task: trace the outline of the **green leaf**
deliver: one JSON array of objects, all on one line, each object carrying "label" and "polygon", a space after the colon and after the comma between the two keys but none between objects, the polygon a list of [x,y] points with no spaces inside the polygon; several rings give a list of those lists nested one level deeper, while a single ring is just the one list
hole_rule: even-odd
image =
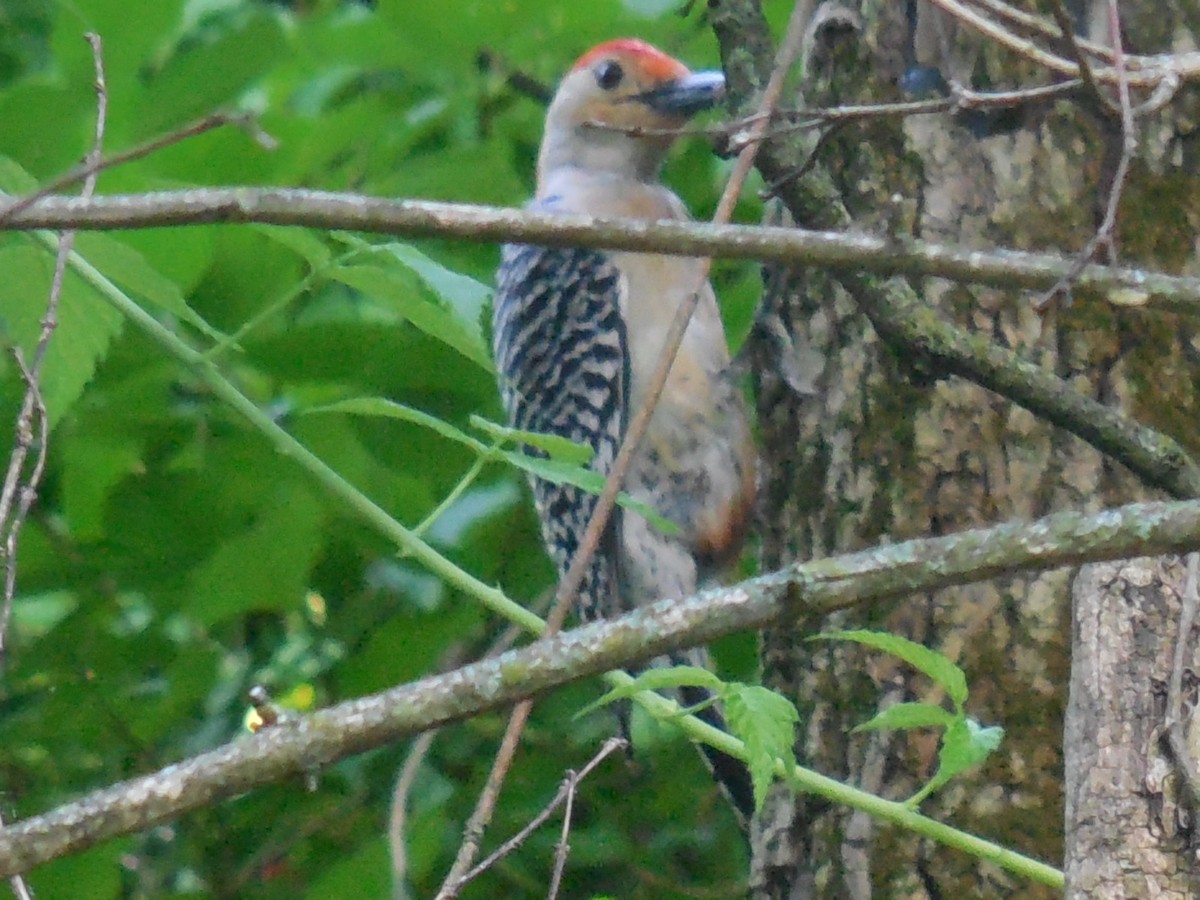
[{"label": "green leaf", "polygon": [[[330,272],[330,277],[354,288],[383,308],[392,310],[426,334],[450,346],[485,370],[492,371],[492,362],[478,322],[464,317],[451,303],[432,292],[424,281],[414,276],[412,270],[396,261],[392,266],[359,264],[339,267]],[[378,259],[384,262],[391,257],[382,254]]]},{"label": "green leaf", "polygon": [[252,228],[258,231],[271,240],[292,251],[306,260],[313,269],[320,269],[327,265],[332,258],[331,250],[315,231],[310,229],[261,224],[253,224]]},{"label": "green leaf", "polygon": [[726,685],[724,691],[725,713],[730,732],[745,743],[746,760],[753,782],[756,808],[761,809],[769,789],[777,774],[777,765],[781,760],[786,771],[790,771],[797,765],[794,750],[795,726],[801,720],[796,707],[785,697],[764,687],[734,683]]},{"label": "green leaf", "polygon": [[588,446],[557,435],[521,430],[498,424],[477,415],[471,415],[470,424],[496,440],[533,446],[546,452],[550,458],[575,465],[586,465],[594,457],[594,449]]},{"label": "green leaf", "polygon": [[[602,492],[606,478],[591,469],[554,460],[532,456],[515,451],[501,451],[500,455],[512,465],[531,474],[556,484],[568,484],[597,495]],[[667,535],[678,534],[680,530],[677,525],[659,514],[646,504],[633,498],[625,492],[618,494],[617,503],[623,507],[642,516],[656,529]]]},{"label": "green leaf", "polygon": [[391,418],[420,425],[434,431],[450,440],[464,444],[479,452],[486,452],[486,448],[478,440],[447,422],[432,415],[385,398],[377,397],[360,397],[347,399],[303,410],[303,414],[338,413]]},{"label": "green leaf", "polygon": [[958,721],[945,732],[939,752],[939,768],[933,779],[906,803],[914,807],[927,796],[964,771],[985,761],[988,756],[998,748],[1005,732],[998,726],[984,727],[971,718],[964,718]]},{"label": "green leaf", "polygon": [[925,703],[906,702],[893,705],[882,711],[870,720],[855,727],[853,732],[887,729],[907,729],[927,727],[950,727],[959,721],[959,717],[939,706]]},{"label": "green leaf", "polygon": [[226,335],[214,328],[189,306],[176,284],[155,270],[141,253],[131,246],[106,234],[83,232],[76,235],[75,246],[76,252],[126,292],[143,299],[186,322],[214,340],[224,340]]},{"label": "green leaf", "polygon": [[12,625],[15,633],[24,639],[30,640],[42,637],[48,633],[64,619],[78,608],[79,600],[72,590],[53,590],[38,594],[21,595],[14,598],[12,609]]},{"label": "green leaf", "polygon": [[960,711],[968,696],[968,687],[963,670],[941,654],[900,636],[888,633],[863,630],[854,631],[834,632],[813,636],[808,640],[848,640],[887,652],[903,660],[926,675],[945,690],[956,707]]},{"label": "green leaf", "polygon": [[242,531],[230,534],[211,556],[191,572],[187,610],[202,624],[211,625],[228,617],[266,610],[282,611],[300,609],[309,584],[309,572],[322,550],[321,528],[324,517],[323,505],[307,487],[281,480],[273,486],[264,508],[257,512],[251,524]]},{"label": "green leaf", "polygon": [[123,434],[105,434],[72,427],[62,440],[63,470],[63,508],[71,535],[78,540],[96,540],[103,537],[105,504],[112,490],[124,478],[143,467],[141,444]]},{"label": "green leaf", "polygon": [[619,700],[629,699],[643,690],[656,691],[688,686],[705,687],[718,694],[723,690],[724,684],[715,674],[708,670],[700,667],[680,665],[669,667],[655,667],[642,672],[629,683],[614,688],[580,711],[576,716],[584,716],[599,708]]},{"label": "green leaf", "polygon": [[491,299],[493,292],[491,288],[474,279],[450,270],[409,245],[395,242],[375,246],[376,250],[385,252],[416,274],[428,288],[455,310],[462,321],[473,328],[474,335],[480,343],[485,343],[482,328],[483,315]]},{"label": "green leaf", "polygon": [[[78,399],[93,376],[97,364],[107,354],[110,343],[123,327],[123,317],[92,287],[72,273],[67,273],[58,305],[57,325],[50,339],[40,380],[40,391],[52,429]],[[25,241],[0,248],[0,272],[4,273],[4,300],[0,308],[0,339],[20,346],[27,361],[31,360],[39,337],[41,320],[47,309],[54,262],[49,254]]]}]

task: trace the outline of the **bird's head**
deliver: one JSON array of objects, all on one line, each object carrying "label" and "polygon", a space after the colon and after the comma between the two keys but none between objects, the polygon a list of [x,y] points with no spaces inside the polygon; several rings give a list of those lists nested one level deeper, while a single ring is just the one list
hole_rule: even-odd
[{"label": "bird's head", "polygon": [[548,111],[539,164],[540,173],[564,165],[625,175],[643,180],[654,179],[678,129],[695,113],[713,107],[724,95],[724,76],[718,71],[691,72],[684,64],[638,39],[620,39],[603,43],[584,54],[562,80]]}]

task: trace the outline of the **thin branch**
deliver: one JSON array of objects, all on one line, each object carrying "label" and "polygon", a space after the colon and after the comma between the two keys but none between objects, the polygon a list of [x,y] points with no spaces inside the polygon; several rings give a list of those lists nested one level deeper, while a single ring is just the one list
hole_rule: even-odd
[{"label": "thin branch", "polygon": [[768,140],[777,136],[821,127],[832,122],[855,121],[954,112],[966,109],[986,109],[1011,108],[1076,93],[1083,84],[1082,79],[1069,79],[1052,84],[1002,91],[979,92],[963,89],[955,92],[955,96],[901,102],[774,110],[769,120],[772,124],[755,137],[751,138],[751,129],[767,118],[758,112],[713,126],[696,127],[691,125],[669,128],[662,128],[588,121],[589,127],[637,136],[657,136],[677,138],[698,137],[727,142],[730,151],[739,151],[752,140]]},{"label": "thin branch", "polygon": [[[1050,288],[1073,269],[1062,257],[1002,250],[983,252],[880,237],[791,229],[632,220],[598,221],[592,218],[417,201],[388,201],[353,195],[303,191],[209,190],[92,199],[46,198],[2,229],[82,220],[96,227],[125,227],[208,221],[268,222],[378,231],[409,236],[456,235],[476,240],[509,240],[523,243],[745,258],[834,268],[856,294],[870,294],[892,320],[892,330],[923,352],[933,346],[955,360],[952,371],[1050,418],[1131,469],[1146,482],[1180,496],[1194,496],[1200,480],[1194,464],[1176,442],[1072,391],[1050,373],[1003,349],[936,319],[908,291],[903,304],[888,304],[864,273],[931,275],[1008,287]],[[1073,282],[1076,296],[1100,295],[1117,305],[1200,313],[1200,279],[1168,276],[1143,270],[1087,265]],[[210,363],[97,275],[96,287],[185,364],[194,366],[206,380],[222,378]],[[475,583],[465,589],[511,618],[523,613],[498,592]],[[239,394],[236,407],[261,420],[280,441],[283,432]],[[450,565],[426,546],[423,551],[438,567]],[[221,388],[232,397],[237,391],[225,381]],[[328,469],[319,460],[305,464]],[[406,530],[402,542],[414,540]]]},{"label": "thin branch", "polygon": [[1121,25],[1117,0],[1108,0],[1109,26],[1114,53],[1113,66],[1117,74],[1118,99],[1122,132],[1122,149],[1118,166],[1110,187],[1105,216],[1096,235],[1102,244],[1110,248],[1109,260],[1115,262],[1115,223],[1130,165],[1137,149],[1137,133],[1132,106],[1126,60],[1121,33]]},{"label": "thin branch", "polygon": [[510,716],[504,734],[483,789],[472,813],[464,829],[463,838],[455,859],[436,895],[436,900],[449,900],[456,897],[479,851],[483,835],[493,816],[504,781],[515,757],[520,738],[533,707],[532,700],[524,699],[515,706]]},{"label": "thin branch", "polygon": [[562,806],[573,794],[578,783],[589,775],[604,759],[615,751],[626,747],[626,742],[619,738],[609,738],[593,757],[579,772],[569,771],[561,784],[557,793],[547,805],[513,836],[477,865],[464,875],[455,887],[456,891],[489,869],[502,859],[516,850]]},{"label": "thin branch", "polygon": [[[26,387],[15,428],[16,436],[0,495],[0,558],[3,562],[4,587],[3,600],[0,606],[0,672],[6,663],[7,635],[16,590],[16,558],[21,528],[36,497],[47,459],[49,427],[48,413],[40,390],[41,371],[57,321],[57,314],[67,265],[74,241],[74,230],[65,230],[57,243],[55,264],[46,311],[41,319],[39,336],[31,359],[27,363],[19,347],[14,347],[13,355]],[[106,124],[108,101],[100,35],[89,33],[84,36],[92,50],[94,66],[97,109],[92,146],[85,159],[85,165],[92,164],[100,158]],[[87,201],[94,193],[97,178],[94,173],[85,178],[81,195]],[[33,466],[26,475],[25,468],[31,450],[35,450]]]},{"label": "thin branch", "polygon": [[[1112,558],[1190,551],[1200,545],[1200,502],[1130,504],[1096,514],[1060,513],[1028,523],[1012,523],[945,537],[910,541],[794,566],[691,598],[665,600],[615,620],[598,622],[457,670],[312,713],[147,775],[108,787],[50,812],[0,828],[0,878],[15,874],[122,834],[143,830],[267,783],[308,773],[354,754],[502,706],[580,678],[602,673],[611,684],[629,684],[629,676],[609,670],[651,659],[678,648],[704,644],[734,632],[758,629],[854,606],[894,602],[907,596],[1025,570],[1038,571]],[[961,846],[989,846],[985,857],[1005,866],[1018,857],[907,810],[811,773],[800,773],[803,786],[908,827],[915,822],[920,833]],[[740,741],[691,717],[678,720],[685,731],[734,756],[742,753]],[[654,693],[637,698],[654,714],[677,714],[678,705]]]},{"label": "thin branch", "polygon": [[[543,214],[417,201],[384,201],[359,196],[290,191],[217,191],[205,191],[132,198],[139,206],[148,201],[176,216],[185,211],[193,221],[216,218],[296,224],[296,208],[340,221],[340,226],[413,234],[454,233],[479,239],[504,239],[527,243],[759,258],[795,264],[824,264],[841,271],[841,278],[871,316],[876,328],[913,354],[944,362],[950,371],[1006,397],[1076,435],[1129,468],[1147,483],[1179,497],[1200,496],[1200,470],[1178,443],[1071,389],[1049,372],[1016,354],[944,322],[911,292],[894,283],[884,290],[865,274],[884,260],[906,257],[927,274],[986,281],[1013,286],[1050,285],[1070,268],[1061,258],[1004,251],[985,253],[872,237],[789,229],[630,220],[599,222],[588,217]],[[75,260],[76,269],[94,288],[245,417],[284,455],[293,458],[365,519],[441,577],[506,618],[533,630],[543,623],[498,590],[479,581],[450,562],[384,512],[300,444],[224,378],[210,360],[146,312],[83,260]],[[1077,278],[1075,294],[1094,292],[1101,285],[1125,304],[1148,304],[1149,297],[1162,297],[1158,309],[1181,307],[1186,296],[1200,310],[1200,280],[1090,264]],[[83,200],[50,197],[20,216],[18,222],[51,204],[62,207],[115,200],[109,210],[121,209],[122,198]],[[776,160],[769,160],[766,176],[785,168]]]},{"label": "thin branch", "polygon": [[[92,154],[81,164],[67,171],[28,195],[14,200],[6,206],[0,208],[0,222],[5,222],[44,198],[57,193],[78,182],[90,179],[94,187],[95,177],[101,172],[145,157],[167,147],[227,124],[237,124],[250,131],[260,145],[268,149],[274,149],[274,139],[264,133],[250,117],[244,114],[213,113],[180,128],[108,157]],[[84,196],[91,196],[91,191],[84,190]]]},{"label": "thin branch", "polygon": [[568,777],[566,797],[560,838],[556,846],[554,865],[547,894],[547,900],[557,900],[566,864],[570,850],[569,837],[573,814],[573,806],[578,780],[574,772],[569,772]]},{"label": "thin branch", "polygon": [[[584,578],[599,546],[628,470],[644,436],[709,275],[710,261],[703,263],[698,280],[674,314],[653,374],[648,382],[643,403],[630,420],[617,453],[571,563],[558,588],[555,601],[546,622],[546,638],[560,632],[577,597]],[[807,0],[797,0],[791,15],[784,44],[778,56],[767,87],[760,102],[749,139],[736,160],[711,222],[718,226],[728,222],[753,164],[764,132],[778,102],[788,70],[799,53],[806,20]],[[523,701],[514,708],[483,792],[465,830],[464,839],[452,867],[437,895],[438,900],[450,900],[457,895],[457,887],[476,856],[482,835],[490,821],[504,780],[515,756],[517,744],[532,709],[532,701]]]},{"label": "thin branch", "polygon": [[1092,73],[1090,64],[1078,39],[1068,13],[1063,4],[1063,0],[1050,0],[1050,8],[1055,21],[1061,31],[1061,37],[1065,42],[1079,68],[1079,76],[1081,80],[1103,109],[1111,112],[1115,111],[1110,97],[1099,87]]},{"label": "thin branch", "polygon": [[[1080,64],[1058,54],[1046,50],[1029,40],[1015,34],[1004,26],[957,0],[929,0],[935,5],[964,24],[978,31],[996,43],[1041,66],[1069,77],[1081,77]],[[1163,84],[1195,79],[1200,73],[1200,50],[1182,53],[1154,56],[1129,57],[1128,83],[1132,87],[1154,89]],[[1093,78],[1099,83],[1116,85],[1121,77],[1114,66],[1092,66]]]},{"label": "thin branch", "polygon": [[[1032,35],[1055,41],[1060,40],[1062,36],[1061,30],[1056,30],[1055,25],[1038,16],[1016,8],[999,0],[970,0],[975,6],[985,9],[1007,20],[1014,26]],[[1075,43],[1078,48],[1089,56],[1111,63],[1113,58],[1112,47],[1075,36]]]},{"label": "thin branch", "polygon": [[[1059,255],[1000,248],[989,250],[832,231],[674,221],[657,222],[529,212],[521,210],[430,201],[375,198],[354,194],[294,189],[206,188],[192,190],[83,198],[57,196],[45,198],[0,225],[0,230],[23,231],[38,229],[118,230],[220,222],[295,225],[332,230],[355,230],[404,237],[455,237],[476,242],[511,242],[753,260],[916,277],[933,276],[1003,288],[1046,290],[1070,270],[1072,262]],[[1142,269],[1089,265],[1076,282],[1076,295],[1103,299],[1116,305],[1200,315],[1200,280]]]},{"label": "thin branch", "polygon": [[[1126,68],[1126,55],[1123,50],[1119,13],[1115,0],[1108,0],[1109,26],[1113,44],[1113,65],[1118,75],[1118,99],[1116,105],[1093,83],[1092,88],[1107,108],[1118,110],[1121,128],[1121,146],[1116,167],[1107,186],[1105,212],[1093,236],[1079,254],[1071,272],[1052,289],[1033,303],[1035,310],[1042,313],[1059,297],[1069,297],[1075,276],[1103,250],[1105,262],[1116,262],[1116,220],[1131,164],[1137,149],[1137,128],[1131,100]],[[1054,1],[1055,14],[1066,20],[1066,13],[1059,0]],[[1102,174],[1109,169],[1109,165],[1101,165]],[[1089,71],[1081,65],[1081,72]],[[1063,29],[1070,27],[1067,21]],[[1106,162],[1110,157],[1106,150]],[[1065,34],[1073,35],[1068,29]]]},{"label": "thin branch", "polygon": [[[408,796],[415,783],[420,767],[438,732],[432,729],[422,733],[414,742],[402,766],[393,790],[388,833],[391,851],[394,897],[406,896],[407,860],[405,848],[405,836]],[[522,629],[511,622],[488,647],[483,655],[487,658],[497,656],[511,648],[522,633]],[[437,669],[443,672],[457,667],[473,654],[465,643],[456,643],[443,656]],[[550,592],[546,592],[530,607],[535,614],[542,615],[552,599]],[[421,525],[432,521],[430,516]]]},{"label": "thin branch", "polygon": [[[20,531],[37,494],[45,468],[48,453],[49,417],[40,389],[41,371],[57,321],[57,314],[68,261],[74,241],[74,231],[63,232],[59,241],[46,311],[41,319],[39,336],[31,362],[27,365],[19,347],[13,349],[14,358],[26,386],[26,390],[16,425],[17,436],[0,495],[0,534],[3,538],[0,554],[3,558],[4,578],[3,601],[0,605],[0,672],[4,669],[6,661],[6,640],[15,596],[17,568],[16,561]],[[85,38],[91,47],[94,65],[97,108],[92,146],[84,163],[92,164],[100,157],[107,117],[107,93],[101,37],[94,33],[86,33]],[[8,881],[17,900],[32,900],[33,892],[21,874],[13,874]],[[83,196],[91,198],[97,177],[91,173],[84,181]],[[33,465],[22,484],[29,452],[36,445]]]}]

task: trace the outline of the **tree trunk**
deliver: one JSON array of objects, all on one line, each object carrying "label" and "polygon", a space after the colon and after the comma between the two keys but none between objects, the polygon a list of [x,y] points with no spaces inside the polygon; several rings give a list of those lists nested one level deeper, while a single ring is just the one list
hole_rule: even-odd
[{"label": "tree trunk", "polygon": [[[1064,743],[1066,766],[1066,852],[1067,898],[1077,899],[1136,900],[1148,897],[1183,900],[1200,896],[1200,875],[1196,866],[1196,838],[1187,797],[1189,789],[1173,758],[1167,737],[1168,693],[1185,589],[1185,563],[1176,557],[1084,566],[1075,581],[1071,684]],[[1185,648],[1185,730],[1192,730],[1200,658],[1194,627]]]},{"label": "tree trunk", "polygon": [[[1194,328],[1185,320],[1086,302],[1054,304],[1043,318],[1032,296],[936,280],[880,282],[861,273],[767,272],[766,310],[751,347],[765,467],[761,515],[763,569],[890,541],[1159,496],[1085,442],[969,380],[949,375],[909,346],[875,330],[871,305],[910,291],[944,320],[1035,362],[1075,390],[1195,445]],[[938,735],[929,731],[850,734],[852,728],[895,701],[941,699],[930,683],[893,659],[851,646],[803,641],[812,632],[849,627],[890,630],[940,651],[968,670],[970,716],[1008,731],[1003,744],[984,766],[953,781],[922,803],[925,813],[1056,865],[1063,859],[1063,713],[1069,676],[1071,571],[1004,578],[763,634],[764,682],[796,699],[803,715],[800,758],[820,771],[895,800],[912,796],[937,770]],[[996,113],[883,118],[842,128],[819,144],[809,133],[764,146],[759,165],[769,183],[815,155],[815,164],[798,180],[780,182],[778,218],[808,228],[854,229],[983,248],[1002,246],[1074,253],[1089,243],[1105,201],[1122,133],[1093,100],[1073,99]],[[865,816],[778,788],[756,827],[752,884],[755,897],[1050,897],[1056,894],[944,847],[877,824]],[[921,5],[918,27],[910,31],[903,4],[862,4],[860,29],[846,15],[831,16],[810,50],[804,102],[808,107],[900,101],[897,85],[905,71],[927,65],[975,90],[1000,90],[1048,83],[1047,73]],[[1171,109],[1148,123],[1123,196],[1121,262],[1177,270],[1192,260],[1191,218],[1200,188],[1193,143]],[[750,96],[772,59],[758,5],[754,0],[710,0],[709,9],[734,89]],[[1121,3],[1127,52],[1167,52],[1189,35],[1183,3]]]}]

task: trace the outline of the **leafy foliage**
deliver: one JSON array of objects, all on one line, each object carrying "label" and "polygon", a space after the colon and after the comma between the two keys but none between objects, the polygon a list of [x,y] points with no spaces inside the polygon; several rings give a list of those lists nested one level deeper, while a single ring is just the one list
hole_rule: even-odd
[{"label": "leafy foliage", "polygon": [[926,797],[966,770],[981,763],[999,747],[1005,731],[997,726],[985,727],[966,715],[964,707],[969,696],[965,672],[945,656],[899,635],[862,630],[825,633],[810,640],[847,640],[890,653],[908,663],[930,678],[938,687],[945,691],[955,708],[953,714],[937,704],[922,702],[897,703],[886,708],[866,722],[856,726],[855,731],[938,727],[945,728],[939,750],[939,765],[934,777],[906,802],[915,808]]},{"label": "leafy foliage", "polygon": [[[110,291],[126,292],[155,320],[199,347],[246,396],[358,488],[477,577],[529,601],[552,582],[519,470],[494,463],[472,473],[482,446],[527,469],[548,464],[512,449],[528,436],[471,431],[472,417],[500,419],[487,345],[487,307],[495,247],[434,241],[410,243],[278,228],[208,226],[80,236],[42,386],[53,418],[48,475],[22,538],[12,653],[0,687],[0,752],[5,820],[34,814],[84,792],[218,745],[241,731],[247,687],[259,682],[302,705],[332,703],[437,671],[454,649],[478,656],[497,628],[486,614],[370,531],[110,305]],[[444,4],[163,0],[131,9],[119,0],[86,0],[73,4],[15,3],[0,40],[0,186],[17,193],[66,170],[86,153],[96,111],[87,29],[102,35],[110,104],[105,149],[114,153],[219,108],[248,111],[279,144],[272,152],[236,126],[215,130],[100,175],[102,193],[214,184],[309,186],[374,194],[517,204],[527,197],[543,108],[509,84],[512,69],[548,85],[591,43],[622,34],[641,34],[700,66],[715,61],[715,47],[697,19],[678,20],[662,4],[453,1]],[[84,882],[90,896],[383,896],[389,884],[385,831],[392,783],[407,748],[395,746],[322,771],[313,791],[285,783],[43,868],[31,877],[39,897],[73,896]],[[639,772],[608,763],[586,783],[577,810],[566,893],[656,896],[661,878],[682,885],[736,880],[744,867],[734,826],[693,753],[670,735],[651,731],[639,747]],[[408,868],[416,895],[428,895],[446,868],[491,756],[502,720],[490,716],[440,734],[410,797]],[[596,690],[583,684],[540,701],[494,831],[512,832],[551,796],[564,767],[585,762],[609,727],[603,717],[571,718]],[[0,235],[6,287],[0,306],[0,343],[31,350],[48,291],[52,242],[30,235]],[[478,884],[480,895],[520,896],[545,881],[556,835],[547,832]],[[713,204],[719,164],[700,146],[685,150],[669,175],[700,215]],[[720,269],[721,294],[735,332],[747,324],[755,287],[751,267]],[[13,422],[22,386],[8,353],[0,356],[0,421]],[[580,474],[578,451],[539,443],[565,478]],[[748,641],[727,648],[748,664]]]},{"label": "leafy foliage", "polygon": [[[699,667],[682,665],[670,667],[655,667],[641,673],[630,681],[611,690],[583,711],[588,712],[605,704],[634,697],[641,691],[667,691],[683,687],[704,687],[713,695],[702,707],[718,701],[723,704],[729,732],[744,744],[744,757],[753,781],[756,807],[761,809],[770,786],[777,776],[789,774],[797,764],[795,753],[795,727],[801,718],[794,704],[784,696],[760,685],[722,681],[715,673]],[[690,707],[683,712],[695,712],[700,707]]]}]

